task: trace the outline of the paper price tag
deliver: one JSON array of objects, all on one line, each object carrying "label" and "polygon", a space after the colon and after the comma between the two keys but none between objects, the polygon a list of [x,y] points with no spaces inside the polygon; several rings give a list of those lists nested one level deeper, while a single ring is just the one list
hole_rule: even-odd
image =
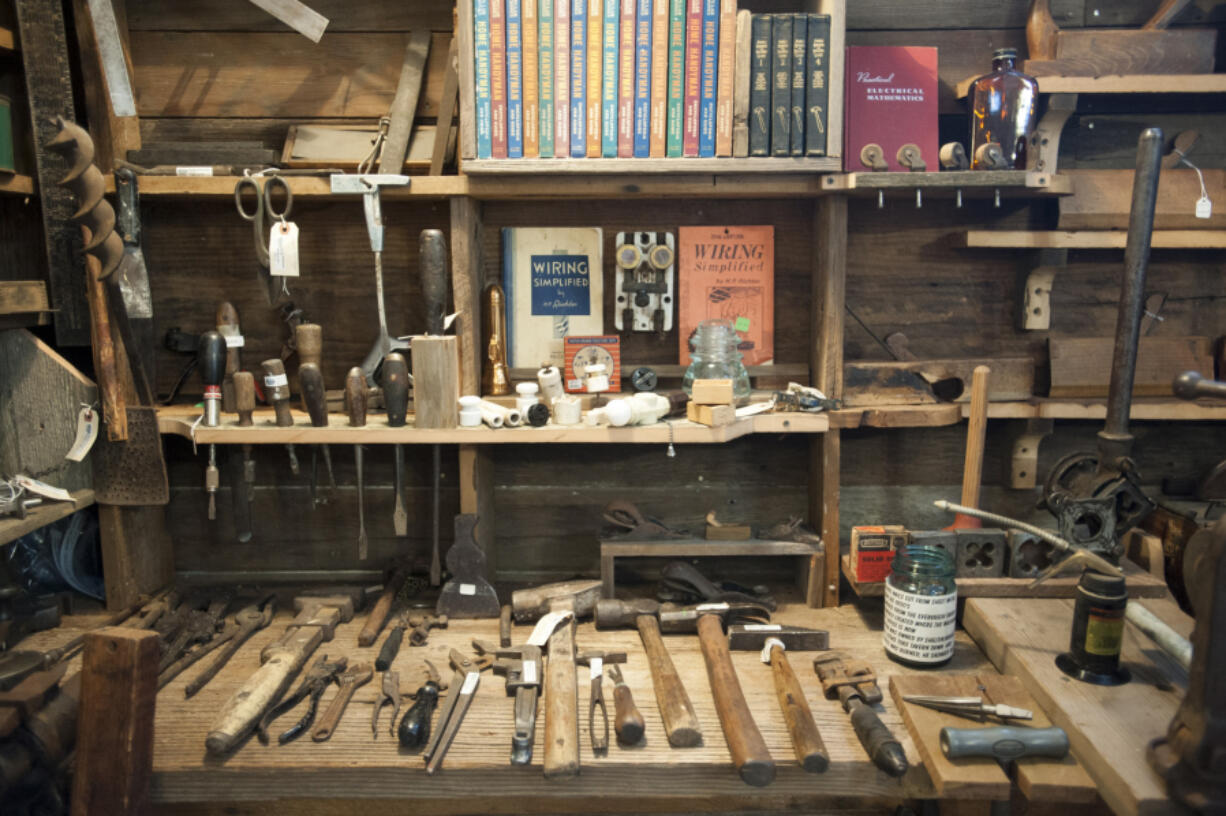
[{"label": "paper price tag", "polygon": [[746,624],[741,628],[745,631],[759,632],[774,631],[780,631],[783,627],[779,624]]},{"label": "paper price tag", "polygon": [[476,586],[473,584],[460,584],[458,588],[458,594],[468,596],[475,595],[476,591]]},{"label": "paper price tag", "polygon": [[473,693],[478,684],[480,675],[476,672],[468,672],[465,677],[465,679],[460,691],[460,695],[468,695]]},{"label": "paper price tag", "polygon": [[528,661],[523,664],[522,679],[524,683],[533,684],[537,682],[537,676],[536,663],[533,661]]},{"label": "paper price tag", "polygon": [[245,344],[245,340],[243,335],[239,334],[223,334],[227,348],[242,348]]},{"label": "paper price tag", "polygon": [[214,175],[211,166],[177,166],[175,169],[176,176],[185,177],[210,177]]},{"label": "paper price tag", "polygon": [[19,474],[13,479],[17,484],[29,492],[43,497],[59,501],[73,501],[71,494],[66,490],[58,488],[23,474]]},{"label": "paper price tag", "polygon": [[593,679],[600,677],[603,672],[603,659],[595,657],[590,659],[590,678]]},{"label": "paper price tag", "polygon": [[98,436],[99,426],[99,413],[88,406],[84,406],[79,413],[75,439],[72,446],[65,456],[69,461],[81,462],[91,449]]},{"label": "paper price tag", "polygon": [[264,384],[266,388],[275,388],[288,386],[288,378],[286,374],[274,374],[264,376]]},{"label": "paper price tag", "polygon": [[298,238],[298,226],[292,222],[277,222],[270,228],[269,249],[269,271],[272,276],[293,277],[299,277]]},{"label": "paper price tag", "polygon": [[1195,212],[1195,216],[1200,219],[1209,219],[1212,215],[1212,201],[1206,196],[1202,196],[1196,201]]}]

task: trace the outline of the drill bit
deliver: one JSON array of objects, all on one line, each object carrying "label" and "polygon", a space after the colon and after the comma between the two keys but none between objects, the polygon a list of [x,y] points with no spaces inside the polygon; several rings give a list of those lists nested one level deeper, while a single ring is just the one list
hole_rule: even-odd
[{"label": "drill bit", "polygon": [[359,560],[367,559],[368,541],[364,517],[364,484],[363,451],[361,445],[355,445],[355,460],[357,472],[358,506],[359,523],[358,542]]},{"label": "drill bit", "polygon": [[207,517],[211,521],[216,519],[216,494],[218,490],[220,477],[216,461],[216,448],[215,444],[209,444],[209,459],[205,474],[205,488],[208,498],[208,510]]}]

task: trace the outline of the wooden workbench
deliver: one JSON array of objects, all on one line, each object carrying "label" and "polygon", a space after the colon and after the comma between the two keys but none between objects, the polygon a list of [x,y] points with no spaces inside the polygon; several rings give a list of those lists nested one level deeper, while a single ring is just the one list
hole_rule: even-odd
[{"label": "wooden workbench", "polygon": [[[771,673],[754,652],[735,652],[733,657],[750,706],[779,767],[776,782],[762,790],[744,785],[732,769],[711,696],[696,636],[666,635],[675,662],[686,684],[704,732],[704,745],[690,749],[668,748],[638,636],[633,630],[597,632],[589,621],[578,626],[578,648],[626,649],[630,659],[622,670],[646,719],[646,745],[626,750],[613,743],[607,758],[593,757],[586,731],[587,683],[579,682],[582,774],[575,780],[546,782],[541,773],[543,713],[539,714],[534,764],[527,768],[508,765],[513,706],[501,677],[484,672],[478,694],[438,776],[426,777],[420,757],[403,752],[388,732],[386,710],[378,739],[371,739],[370,707],[379,690],[379,675],[357,692],[331,741],[315,744],[307,736],[285,747],[263,746],[253,739],[225,761],[206,757],[203,742],[215,712],[257,666],[259,649],[282,633],[289,615],[282,612],[272,626],[253,637],[209,686],[191,700],[183,700],[183,687],[200,669],[194,666],[164,688],[157,699],[153,792],[157,813],[358,813],[364,805],[413,809],[414,813],[476,813],[785,810],[852,809],[864,804],[881,813],[889,802],[937,795],[888,693],[883,718],[904,746],[913,767],[902,780],[892,779],[872,766],[837,702],[823,700],[811,663],[814,653],[793,653],[791,658],[831,754],[830,768],[823,774],[805,774],[795,762],[773,689]],[[775,616],[774,621],[829,629],[832,648],[866,659],[881,673],[880,684],[886,690],[890,674],[907,671],[886,659],[881,646],[879,605],[871,603],[817,611],[789,602]],[[421,659],[428,656],[448,678],[447,651],[452,647],[466,649],[474,636],[497,642],[497,621],[454,621],[448,630],[434,630],[425,648],[403,648],[396,662],[403,692],[414,691],[423,679]],[[338,628],[336,638],[316,652],[372,662],[380,644],[364,650],[355,644],[364,615]],[[994,671],[966,633],[959,630],[955,658],[942,672],[963,673]],[[41,647],[71,636],[71,628],[30,637],[29,646]],[[274,734],[294,722],[289,714],[275,723]],[[516,626],[514,640],[521,643],[529,628]],[[606,684],[606,696],[612,713],[611,691]]]}]

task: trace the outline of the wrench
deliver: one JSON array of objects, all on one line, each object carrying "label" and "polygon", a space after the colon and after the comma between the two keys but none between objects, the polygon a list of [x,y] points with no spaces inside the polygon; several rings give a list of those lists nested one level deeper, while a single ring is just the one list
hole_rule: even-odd
[{"label": "wrench", "polygon": [[314,742],[326,741],[331,737],[346,707],[357,688],[370,681],[373,675],[373,669],[369,663],[360,663],[349,668],[340,674],[336,679],[339,689],[322,718],[312,732],[311,737]]}]

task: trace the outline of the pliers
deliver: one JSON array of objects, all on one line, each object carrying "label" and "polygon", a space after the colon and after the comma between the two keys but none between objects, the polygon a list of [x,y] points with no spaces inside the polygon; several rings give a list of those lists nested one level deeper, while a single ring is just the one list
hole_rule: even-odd
[{"label": "pliers", "polygon": [[398,671],[389,671],[382,672],[381,687],[381,692],[375,700],[371,723],[372,736],[377,739],[379,718],[385,704],[392,704],[392,715],[389,727],[389,733],[395,736],[395,728],[401,706],[401,698]]},{"label": "pliers", "polygon": [[283,745],[294,740],[310,729],[315,717],[320,699],[329,685],[337,680],[338,676],[347,668],[347,658],[343,656],[329,663],[327,655],[322,655],[309,669],[294,694],[283,700],[269,711],[262,719],[257,730],[257,735],[261,743],[268,744],[268,727],[272,721],[291,710],[305,698],[309,698],[309,707],[303,717],[294,725],[278,736],[278,744]]}]

